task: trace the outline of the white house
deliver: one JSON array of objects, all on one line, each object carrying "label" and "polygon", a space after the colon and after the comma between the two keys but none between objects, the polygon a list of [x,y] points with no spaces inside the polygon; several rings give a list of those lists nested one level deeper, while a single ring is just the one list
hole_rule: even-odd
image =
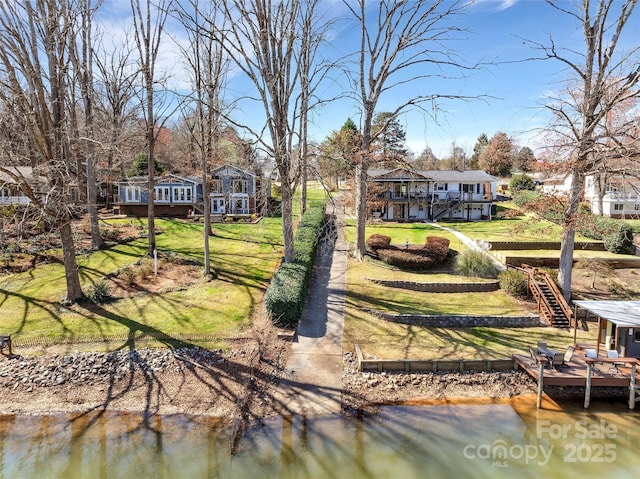
[{"label": "white house", "polygon": [[411,171],[402,167],[390,170],[369,170],[370,192],[367,200],[369,217],[395,221],[418,221],[463,220],[471,221],[490,220],[494,212],[493,201],[496,196],[498,179],[480,170],[464,171]]},{"label": "white house", "polygon": [[[585,179],[583,197],[584,201],[590,204],[592,213],[615,218],[640,218],[640,180],[634,177],[622,175],[611,175],[604,180],[601,188],[598,187],[596,175],[587,175]],[[549,177],[540,181],[542,185],[542,192],[546,194],[567,195],[571,186],[571,175],[559,175]],[[602,193],[602,201],[599,197],[600,189]]]}]

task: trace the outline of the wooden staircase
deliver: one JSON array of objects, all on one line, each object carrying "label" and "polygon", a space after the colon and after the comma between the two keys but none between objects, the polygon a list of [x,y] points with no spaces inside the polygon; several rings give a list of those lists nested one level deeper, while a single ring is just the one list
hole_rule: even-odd
[{"label": "wooden staircase", "polygon": [[541,320],[551,326],[564,329],[570,328],[573,324],[574,319],[572,310],[564,298],[555,281],[546,271],[526,265],[522,265],[521,270],[527,274],[529,290],[536,300]]}]

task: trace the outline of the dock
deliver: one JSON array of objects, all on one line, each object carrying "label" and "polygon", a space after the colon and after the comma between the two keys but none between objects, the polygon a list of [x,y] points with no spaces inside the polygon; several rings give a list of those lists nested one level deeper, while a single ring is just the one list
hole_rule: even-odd
[{"label": "dock", "polygon": [[547,360],[541,357],[534,358],[530,355],[520,354],[513,354],[512,357],[519,367],[526,371],[539,385],[539,406],[543,386],[570,386],[585,387],[585,408],[589,407],[591,387],[620,387],[629,390],[629,406],[632,410],[637,402],[638,386],[639,382],[637,376],[638,372],[636,366],[639,361],[635,358],[622,358],[611,359],[600,355],[596,358],[585,358],[585,348],[579,347],[568,362],[560,366],[550,367]]}]

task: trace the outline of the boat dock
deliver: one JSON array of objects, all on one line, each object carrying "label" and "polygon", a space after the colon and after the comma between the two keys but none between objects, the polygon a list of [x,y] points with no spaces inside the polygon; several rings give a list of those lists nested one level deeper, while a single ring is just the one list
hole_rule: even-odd
[{"label": "boat dock", "polygon": [[561,365],[551,367],[547,359],[540,356],[532,357],[531,355],[517,354],[512,355],[513,360],[524,370],[538,382],[538,406],[540,407],[543,386],[572,386],[585,387],[585,408],[589,407],[591,387],[621,387],[629,390],[629,406],[632,410],[638,400],[637,396],[640,392],[638,377],[638,372],[636,367],[639,362],[636,358],[627,358],[623,357],[614,359],[600,356],[588,359],[585,355],[586,346],[579,346],[569,360]]}]

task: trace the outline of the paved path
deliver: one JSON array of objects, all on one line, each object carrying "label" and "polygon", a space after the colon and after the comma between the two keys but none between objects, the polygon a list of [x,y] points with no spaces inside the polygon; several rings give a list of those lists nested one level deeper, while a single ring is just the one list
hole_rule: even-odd
[{"label": "paved path", "polygon": [[322,241],[319,247],[307,298],[292,348],[292,353],[277,391],[276,396],[285,411],[294,414],[328,414],[341,412],[342,366],[342,336],[343,332],[348,244],[344,238],[344,217],[340,209],[329,205],[326,213],[335,213],[335,233],[331,239]]},{"label": "paved path", "polygon": [[506,270],[506,266],[502,263],[496,258],[483,249],[477,242],[463,234],[453,229],[444,226],[437,223],[428,223],[432,226],[440,228],[449,232],[456,236],[462,243],[466,245],[469,249],[482,252],[486,254],[491,260],[494,265],[498,271],[502,271]]}]

